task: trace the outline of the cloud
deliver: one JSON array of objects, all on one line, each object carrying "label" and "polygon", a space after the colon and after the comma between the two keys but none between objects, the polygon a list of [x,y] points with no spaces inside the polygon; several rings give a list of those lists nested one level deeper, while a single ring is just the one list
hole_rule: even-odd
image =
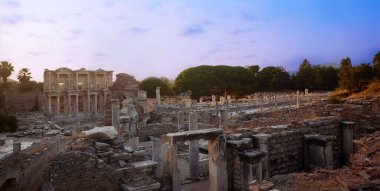
[{"label": "cloud", "polygon": [[102,4],[106,7],[109,8],[113,6],[114,6],[114,2],[110,1],[106,1]]},{"label": "cloud", "polygon": [[99,52],[95,52],[97,53],[94,53],[94,56],[99,58],[100,57],[107,57],[110,55],[103,53]]},{"label": "cloud", "polygon": [[249,55],[245,55],[241,58],[247,59],[251,58],[255,58],[257,56],[254,54],[247,54]]},{"label": "cloud", "polygon": [[8,1],[4,1],[2,4],[3,6],[8,7],[20,7],[20,3],[16,2],[18,1],[13,1],[9,0]]},{"label": "cloud", "polygon": [[28,36],[33,38],[40,39],[46,38],[47,36],[46,35],[31,33],[29,33]]},{"label": "cloud", "polygon": [[131,32],[139,34],[144,33],[150,30],[150,29],[147,28],[134,27],[130,28],[130,30]]},{"label": "cloud", "polygon": [[70,30],[69,32],[74,35],[80,35],[84,33],[82,30],[76,29],[72,29],[74,30]]},{"label": "cloud", "polygon": [[45,54],[47,54],[47,52],[39,51],[30,51],[27,53],[33,56],[39,56]]},{"label": "cloud", "polygon": [[1,17],[1,22],[5,24],[14,25],[15,25],[25,20],[24,19],[21,15],[16,15],[17,14],[13,15],[6,15]]},{"label": "cloud", "polygon": [[149,28],[137,27],[131,27],[131,28],[124,30],[120,31],[120,34],[123,35],[129,34],[140,35],[145,33],[151,30]]},{"label": "cloud", "polygon": [[249,21],[256,21],[259,19],[257,17],[247,13],[243,13],[241,16],[241,18],[242,18]]},{"label": "cloud", "polygon": [[251,30],[247,29],[237,29],[235,30],[234,30],[230,32],[229,33],[233,35],[238,35],[249,32]]},{"label": "cloud", "polygon": [[204,27],[200,25],[196,25],[194,26],[188,27],[185,29],[184,30],[181,34],[183,36],[191,36],[200,34],[204,32]]}]

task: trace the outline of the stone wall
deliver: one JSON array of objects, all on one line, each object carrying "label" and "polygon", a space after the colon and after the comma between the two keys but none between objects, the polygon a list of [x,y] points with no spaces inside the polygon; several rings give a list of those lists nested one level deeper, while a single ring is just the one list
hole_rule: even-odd
[{"label": "stone wall", "polygon": [[237,132],[242,135],[237,139],[233,136],[229,136],[229,141],[227,141],[227,152],[232,154],[227,156],[228,165],[227,170],[231,186],[230,189],[240,190],[242,188],[241,181],[242,174],[241,163],[238,153],[245,150],[254,148],[258,149],[260,147],[254,144],[255,142],[252,138],[255,134],[262,133],[269,134],[270,136],[268,140],[268,153],[269,175],[271,177],[276,175],[302,171],[304,168],[304,135],[309,134],[332,135],[337,137],[332,143],[333,149],[333,154],[334,168],[338,168],[342,166],[342,139],[341,118],[337,117],[325,117],[321,118],[313,119],[287,125],[283,125],[261,128],[252,129],[248,130],[244,128]]},{"label": "stone wall", "polygon": [[161,135],[165,135],[164,134],[177,132],[178,130],[177,124],[169,123],[163,123],[165,124],[157,123],[153,123],[142,126],[144,125],[139,126],[139,130],[138,128],[139,133],[139,137],[140,141],[148,141],[150,136],[157,137],[161,137]]},{"label": "stone wall", "polygon": [[7,93],[6,97],[5,106],[6,110],[11,113],[29,112],[35,109],[36,105],[36,102],[38,102],[38,107],[37,107],[39,111],[42,111],[43,105],[43,98],[42,93],[38,92],[25,92],[23,93],[15,92],[13,93]]},{"label": "stone wall", "polygon": [[3,158],[0,164],[0,185],[8,179],[15,178],[16,180],[16,184],[15,190],[40,190],[40,186],[48,179],[49,169],[49,163],[56,154],[61,152],[64,150],[67,140],[65,139],[58,139],[56,140],[50,140],[46,142],[42,142],[32,146],[24,150],[18,154],[13,154],[5,158]]}]

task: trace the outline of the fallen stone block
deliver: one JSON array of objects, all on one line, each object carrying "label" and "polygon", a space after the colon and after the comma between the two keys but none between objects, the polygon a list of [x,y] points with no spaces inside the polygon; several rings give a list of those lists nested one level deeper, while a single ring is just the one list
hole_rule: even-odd
[{"label": "fallen stone block", "polygon": [[118,133],[114,126],[106,126],[104,127],[96,127],[92,129],[87,131],[83,131],[83,132],[87,138],[88,137],[99,141],[104,141],[114,139],[117,137]]},{"label": "fallen stone block", "polygon": [[97,151],[99,151],[104,152],[109,151],[110,147],[110,145],[106,143],[99,142],[95,142],[95,147]]}]

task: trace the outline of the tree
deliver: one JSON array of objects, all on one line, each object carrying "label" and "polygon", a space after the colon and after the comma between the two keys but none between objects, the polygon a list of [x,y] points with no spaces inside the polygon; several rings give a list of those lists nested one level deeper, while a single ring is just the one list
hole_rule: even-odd
[{"label": "tree", "polygon": [[314,73],[313,68],[309,61],[306,59],[304,59],[300,66],[298,71],[296,74],[296,78],[298,82],[298,88],[303,89],[311,89],[315,88],[312,86],[315,84],[314,79]]},{"label": "tree", "polygon": [[159,78],[155,77],[151,77],[144,79],[139,85],[139,89],[144,90],[147,92],[147,97],[150,98],[155,98],[156,96],[156,88],[159,87],[160,87],[160,94],[163,95],[167,95],[169,92],[169,85],[164,81]]},{"label": "tree", "polygon": [[363,90],[369,84],[374,77],[374,72],[373,67],[369,64],[361,64],[353,68],[353,86],[356,88],[354,89]]},{"label": "tree", "polygon": [[339,87],[345,89],[349,90],[353,90],[354,89],[353,80],[353,70],[350,58],[348,56],[347,58],[343,58],[340,63],[340,68],[338,74],[340,80],[339,81]]},{"label": "tree", "polygon": [[32,77],[31,78],[31,73],[28,68],[22,68],[19,72],[17,76],[18,81],[19,79],[20,84],[25,84],[29,82]]},{"label": "tree", "polygon": [[380,50],[374,57],[373,61],[374,75],[378,78],[380,79]]},{"label": "tree", "polygon": [[256,77],[256,76],[260,70],[260,66],[258,65],[253,65],[249,66],[246,66],[247,69],[251,71],[254,77]]},{"label": "tree", "polygon": [[252,75],[251,71],[246,68],[238,66],[235,67],[222,65],[214,66],[203,65],[195,67],[189,68],[183,71],[177,76],[175,80],[174,91],[178,93],[190,91],[192,92],[191,98],[197,99],[202,96],[210,96],[211,94],[218,95],[237,95],[235,96],[245,95],[251,93],[257,84],[254,79]]},{"label": "tree", "polygon": [[280,90],[289,89],[290,83],[290,75],[283,67],[279,67],[269,66],[264,68],[258,73],[257,78],[260,88],[258,89],[265,91],[276,91]]},{"label": "tree", "polygon": [[3,79],[3,84],[5,88],[7,84],[7,78],[11,75],[14,70],[14,68],[10,62],[6,61],[1,61],[0,64],[0,75]]}]

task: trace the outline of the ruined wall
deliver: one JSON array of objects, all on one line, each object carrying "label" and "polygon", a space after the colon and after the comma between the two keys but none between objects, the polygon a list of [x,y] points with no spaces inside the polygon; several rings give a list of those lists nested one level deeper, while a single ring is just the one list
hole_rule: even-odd
[{"label": "ruined wall", "polygon": [[317,112],[318,110],[317,106],[314,105],[302,107],[298,109],[295,108],[283,109],[276,111],[256,113],[240,115],[230,120],[229,129],[232,130],[240,128],[246,128],[250,129],[258,127],[263,127],[268,126],[288,124],[294,121],[313,118],[317,116]]},{"label": "ruined wall", "polygon": [[302,171],[304,168],[304,135],[309,134],[332,135],[337,137],[333,142],[333,156],[334,168],[338,168],[342,166],[342,137],[341,118],[337,117],[324,117],[322,118],[312,119],[284,126],[275,126],[263,128],[259,128],[248,130],[243,128],[239,133],[243,135],[237,139],[239,140],[230,141],[237,138],[228,138],[231,140],[227,142],[227,153],[231,153],[227,157],[227,170],[231,186],[230,189],[241,190],[241,179],[242,175],[241,162],[238,153],[245,150],[254,148],[258,149],[258,145],[254,145],[255,141],[251,139],[252,135],[260,133],[269,134],[268,145],[269,176],[274,176],[276,175]]},{"label": "ruined wall", "polygon": [[89,152],[76,151],[71,152],[63,153],[55,157],[54,161],[51,164],[50,175],[52,183],[53,182],[55,190],[65,191],[74,190],[119,190],[119,181],[122,177],[122,173],[116,173],[114,168],[110,167],[106,168],[99,168],[100,166],[96,167],[98,161],[95,155],[91,155]]},{"label": "ruined wall", "polygon": [[148,141],[150,136],[157,137],[161,137],[161,135],[165,135],[164,134],[177,132],[178,130],[177,124],[169,123],[163,123],[165,124],[157,123],[153,123],[142,126],[144,125],[139,126],[139,130],[138,128],[139,133],[139,137],[140,141]]},{"label": "ruined wall", "polygon": [[[39,111],[42,111],[43,105],[43,97],[41,92],[26,92],[22,93],[16,92],[12,92],[14,93],[7,93],[6,97],[5,106],[6,110],[11,113],[28,112],[34,110],[36,106],[38,106],[39,107],[37,107]],[[37,105],[36,105],[36,101],[39,104]]]},{"label": "ruined wall", "polygon": [[0,182],[1,184],[7,180],[7,179],[14,178],[16,179],[16,190],[40,190],[40,186],[48,179],[49,167],[49,163],[56,154],[63,151],[67,141],[66,139],[61,139],[59,140],[50,140],[47,142],[43,142],[36,145],[30,147],[24,150],[18,154],[13,154],[2,160],[0,164]]}]

